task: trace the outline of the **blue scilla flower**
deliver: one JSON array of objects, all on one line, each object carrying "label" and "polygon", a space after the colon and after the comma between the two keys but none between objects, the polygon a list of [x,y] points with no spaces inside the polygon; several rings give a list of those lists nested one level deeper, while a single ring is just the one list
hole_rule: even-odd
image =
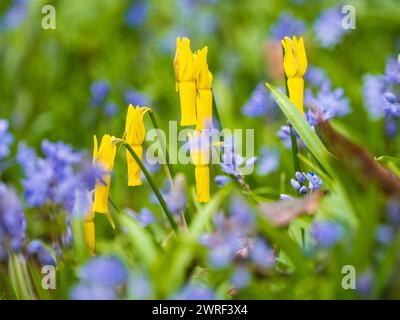
[{"label": "blue scilla flower", "polygon": [[226,174],[231,175],[237,178],[241,178],[243,175],[243,170],[253,167],[258,157],[250,157],[249,159],[245,160],[241,155],[236,153],[236,148],[234,142],[232,138],[227,138],[223,148],[223,154],[222,159],[221,168]]},{"label": "blue scilla flower", "polygon": [[26,219],[24,214],[22,205],[15,191],[11,188],[0,182],[0,254],[1,258],[6,258],[6,249],[9,248],[16,252],[19,252],[25,237],[26,225]]},{"label": "blue scilla flower", "polygon": [[333,7],[322,12],[319,16],[314,23],[313,29],[317,39],[321,46],[325,48],[333,48],[342,40],[343,36],[349,32],[349,29],[342,28],[342,22],[343,16],[341,12],[341,7]]},{"label": "blue scilla flower", "polygon": [[71,290],[70,295],[71,300],[117,300],[117,295],[114,289],[109,287],[105,287],[101,285],[91,284],[85,283],[81,283],[76,286]]},{"label": "blue scilla flower", "polygon": [[395,227],[399,227],[400,225],[400,201],[396,199],[392,199],[388,202],[386,210],[389,222],[392,225]]},{"label": "blue scilla flower", "polygon": [[387,60],[385,68],[385,73],[384,75],[387,82],[394,85],[399,85],[400,83],[400,54],[396,59],[391,57]]},{"label": "blue scilla flower", "polygon": [[198,282],[190,282],[184,286],[180,292],[173,297],[174,300],[211,300],[215,299],[215,295],[214,293],[206,284]]},{"label": "blue scilla flower", "polygon": [[[290,182],[294,190],[295,190],[301,195],[306,195],[310,193],[314,192],[321,188],[322,184],[322,180],[318,175],[313,172],[304,173],[298,172],[295,173],[295,178],[290,180]],[[287,195],[282,194],[281,196],[281,200],[283,200],[287,199]],[[308,181],[308,186],[307,184]]]},{"label": "blue scilla flower", "polygon": [[280,41],[286,36],[291,38],[294,36],[301,36],[305,31],[305,25],[303,21],[295,18],[292,14],[285,12],[281,13],[276,22],[271,28],[270,31],[271,37],[275,40]]},{"label": "blue scilla flower", "polygon": [[350,103],[349,99],[345,96],[343,88],[337,88],[333,90],[329,81],[324,81],[320,87],[320,90],[316,96],[314,96],[311,90],[306,90],[305,97],[305,104],[310,106],[309,112],[307,113],[308,119],[307,119],[310,124],[315,126],[318,122],[318,118],[320,118],[324,121],[328,120],[336,116],[340,116],[339,117],[347,115],[350,111]]},{"label": "blue scilla flower", "polygon": [[32,240],[28,245],[26,250],[28,255],[29,256],[33,256],[37,257],[38,260],[41,265],[55,265],[56,263],[55,259],[52,254],[49,248],[48,248],[39,240]]},{"label": "blue scilla flower", "polygon": [[41,142],[41,147],[47,161],[53,169],[56,179],[60,180],[65,178],[71,175],[73,170],[73,166],[78,164],[82,159],[82,154],[74,151],[71,145],[65,144],[63,141],[51,142],[45,139]]},{"label": "blue scilla flower", "polygon": [[117,104],[112,102],[108,102],[104,107],[104,111],[107,116],[112,117],[116,116],[119,112],[119,108]]},{"label": "blue scilla flower", "polygon": [[151,283],[147,274],[140,272],[135,272],[130,276],[129,281],[128,287],[129,293],[133,299],[143,300],[144,299],[150,299],[152,296],[152,290]]},{"label": "blue scilla flower", "polygon": [[247,268],[243,267],[238,267],[233,274],[231,278],[231,281],[234,287],[238,289],[244,288],[250,283],[251,279],[251,274]]},{"label": "blue scilla flower", "polygon": [[392,241],[394,233],[395,230],[394,230],[393,226],[392,226],[384,224],[379,226],[378,227],[376,231],[376,241],[382,244],[388,244]]},{"label": "blue scilla flower", "polygon": [[[290,149],[291,147],[291,127],[287,124],[286,124],[282,126],[281,127],[277,133],[277,137],[282,141],[285,147],[285,148]],[[299,137],[293,127],[292,129],[293,131],[297,140],[299,140]]]},{"label": "blue scilla flower", "polygon": [[400,116],[400,92],[398,87],[400,76],[400,63],[399,59],[388,58],[386,65],[385,75],[372,75],[368,74],[364,76],[364,81],[363,92],[366,105],[370,114],[373,118],[381,118],[385,116],[388,123],[387,134],[388,132],[390,137],[396,131],[397,126],[393,125]]},{"label": "blue scilla flower", "polygon": [[367,111],[372,118],[377,119],[382,118],[384,115],[385,106],[387,103],[386,99],[384,99],[384,94],[386,91],[386,85],[384,77],[380,75],[372,75],[368,74],[363,77],[363,94],[365,103],[367,107]]},{"label": "blue scilla flower", "polygon": [[10,145],[11,145],[13,141],[13,137],[9,132],[9,125],[8,121],[4,119],[0,119],[0,160],[1,160],[8,156],[10,152]]},{"label": "blue scilla flower", "polygon": [[[24,175],[22,183],[26,200],[29,207],[39,207],[43,205],[48,201],[64,206],[68,213],[72,213],[75,206],[76,195],[81,201],[85,199],[84,192],[93,189],[96,178],[101,178],[104,174],[104,170],[99,167],[94,165],[80,153],[74,151],[72,147],[61,142],[54,143],[44,140],[42,143],[42,148],[45,158],[38,157],[32,148],[27,147],[25,143],[21,142],[18,147],[16,159],[23,169]],[[80,204],[80,208],[87,208],[91,205],[86,201],[86,205]],[[80,212],[81,215],[87,212]]]},{"label": "blue scilla flower", "polygon": [[364,271],[360,276],[357,276],[356,287],[357,292],[361,295],[364,296],[369,296],[372,291],[374,284],[374,275],[372,271],[368,269],[369,270]]},{"label": "blue scilla flower", "polygon": [[13,0],[12,3],[11,7],[8,9],[4,15],[0,17],[0,31],[5,30],[11,30],[16,28],[21,25],[21,24],[25,19],[27,15],[27,10],[28,0]]},{"label": "blue scilla flower", "polygon": [[237,224],[235,225],[240,225],[241,231],[240,231],[243,235],[248,234],[255,228],[255,217],[252,209],[242,198],[238,197],[232,197],[230,200],[230,205],[229,205],[231,216],[232,223]]},{"label": "blue scilla flower", "polygon": [[109,288],[115,288],[124,284],[127,282],[128,274],[126,269],[123,263],[118,258],[109,256],[111,257],[97,257],[93,258],[86,263],[79,271],[79,277],[82,282],[104,287]]},{"label": "blue scilla flower", "polygon": [[279,160],[280,158],[278,150],[272,149],[270,149],[266,147],[262,147],[260,150],[260,154],[257,161],[257,171],[258,175],[263,176],[265,176],[272,172],[276,171],[279,165]]},{"label": "blue scilla flower", "polygon": [[225,268],[234,260],[236,256],[239,256],[241,251],[247,247],[248,243],[248,238],[255,228],[255,219],[251,208],[240,198],[236,197],[232,197],[230,206],[231,216],[225,216],[221,211],[214,216],[215,230],[213,233],[203,235],[199,241],[209,249],[209,260],[211,265],[215,268]]},{"label": "blue scilla flower", "polygon": [[276,118],[279,109],[270,91],[266,87],[263,83],[259,83],[254,90],[251,95],[250,99],[243,105],[242,109],[242,113],[246,116],[253,118],[267,115],[273,118]]},{"label": "blue scilla flower", "polygon": [[330,83],[330,79],[327,77],[326,72],[322,69],[318,67],[312,65],[308,66],[307,71],[305,75],[305,80],[309,82],[312,85],[316,87],[320,87],[321,86],[325,83]]},{"label": "blue scilla flower", "polygon": [[146,227],[156,221],[156,219],[151,211],[147,208],[142,208],[139,213],[137,213],[132,210],[128,208],[125,210],[128,215],[138,221],[139,223],[142,227]]},{"label": "blue scilla flower", "polygon": [[137,106],[135,105],[144,106],[148,106],[150,102],[150,100],[146,95],[139,92],[133,89],[130,89],[125,92],[124,97],[126,105],[133,104],[131,105]]},{"label": "blue scilla flower", "polygon": [[164,198],[166,202],[168,207],[172,214],[177,214],[186,208],[187,200],[185,188],[185,179],[184,175],[179,174],[174,178],[174,182],[172,187],[170,185],[169,192],[165,194]]},{"label": "blue scilla flower", "polygon": [[268,268],[274,266],[275,262],[275,255],[273,249],[270,248],[265,240],[259,237],[257,237],[253,240],[252,244],[250,254],[251,259],[257,267],[262,268]]},{"label": "blue scilla flower", "polygon": [[220,187],[224,186],[225,185],[230,181],[229,177],[228,177],[224,175],[217,175],[214,180],[216,184]]},{"label": "blue scilla flower", "polygon": [[147,19],[148,15],[149,3],[146,1],[138,0],[134,0],[128,9],[125,14],[125,21],[128,26],[133,27],[137,27],[142,25]]},{"label": "blue scilla flower", "polygon": [[322,247],[327,248],[334,246],[343,236],[343,231],[342,227],[338,224],[332,221],[325,220],[321,222],[317,220],[313,222],[312,227],[311,233],[316,243]]},{"label": "blue scilla flower", "polygon": [[109,94],[110,88],[109,83],[105,80],[97,80],[92,83],[91,88],[91,92],[92,98],[91,96],[92,106],[97,107],[103,103],[104,103],[107,98]]}]

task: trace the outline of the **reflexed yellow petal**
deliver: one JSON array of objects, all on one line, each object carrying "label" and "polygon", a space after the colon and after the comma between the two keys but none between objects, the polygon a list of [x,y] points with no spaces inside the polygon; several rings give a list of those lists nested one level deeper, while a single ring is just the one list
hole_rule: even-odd
[{"label": "reflexed yellow petal", "polygon": [[298,66],[298,75],[300,76],[304,76],[305,73],[308,65],[307,60],[305,48],[303,38],[301,36],[297,44],[296,50]]},{"label": "reflexed yellow petal", "polygon": [[287,77],[290,78],[295,76],[297,72],[297,68],[294,54],[291,40],[287,37],[286,36],[282,42],[282,43],[284,50],[284,69]]},{"label": "reflexed yellow petal", "polygon": [[210,71],[209,70],[207,62],[207,57],[208,49],[209,48],[205,47],[203,49],[199,51],[197,59],[198,59],[197,63],[196,64],[195,62],[197,74],[196,72],[197,82],[197,88],[198,90],[207,89],[211,89],[213,77]]},{"label": "reflexed yellow petal", "polygon": [[93,149],[93,162],[97,159],[98,147],[98,143],[96,135],[93,135],[93,143],[94,141],[93,146],[94,146]]}]

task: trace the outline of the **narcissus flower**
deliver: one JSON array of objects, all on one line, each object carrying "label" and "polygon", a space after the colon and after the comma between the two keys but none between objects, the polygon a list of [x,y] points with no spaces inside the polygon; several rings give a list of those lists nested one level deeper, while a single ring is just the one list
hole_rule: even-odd
[{"label": "narcissus flower", "polygon": [[203,134],[198,129],[193,132],[188,132],[190,155],[195,166],[195,175],[197,195],[197,202],[208,202],[210,199],[210,182],[209,163],[210,153],[209,146],[208,135]]},{"label": "narcissus flower", "polygon": [[204,47],[203,49],[198,51],[196,55],[195,65],[196,73],[196,79],[197,91],[198,93],[196,102],[197,114],[197,129],[200,130],[207,127],[209,123],[212,123],[212,90],[211,92],[213,77],[211,73],[208,68],[207,60],[207,56],[208,48]]},{"label": "narcissus flower", "polygon": [[301,36],[298,41],[294,35],[293,40],[286,36],[282,42],[284,53],[284,62],[283,62],[285,73],[287,77],[287,84],[289,92],[289,96],[291,101],[298,109],[302,114],[304,113],[303,108],[304,82],[303,77],[306,71],[307,67],[307,59],[304,44],[303,38]]},{"label": "narcissus flower", "polygon": [[195,82],[196,78],[195,69],[195,58],[190,47],[190,40],[185,37],[182,40],[178,37],[176,41],[176,51],[174,61],[173,63],[176,77],[176,88],[180,95],[181,115],[181,126],[197,125],[196,112],[196,87]]},{"label": "narcissus flower", "polygon": [[116,146],[113,142],[113,137],[107,134],[103,136],[99,149],[98,146],[97,138],[94,134],[93,162],[103,167],[106,172],[100,181],[96,181],[95,189],[94,202],[92,207],[84,218],[84,235],[89,248],[90,254],[94,256],[95,240],[95,228],[94,224],[95,212],[103,213],[111,222],[108,211],[108,198],[111,178],[110,173],[113,167],[116,150]]},{"label": "narcissus flower", "polygon": [[[140,159],[142,159],[142,155],[143,149],[142,144],[144,140],[145,136],[145,128],[143,118],[146,112],[150,111],[150,108],[137,106],[135,107],[129,105],[127,113],[125,129],[124,137],[125,141],[129,144]],[[141,171],[139,166],[127,149],[126,153],[128,168],[128,186],[138,186],[142,184],[141,179]]]}]

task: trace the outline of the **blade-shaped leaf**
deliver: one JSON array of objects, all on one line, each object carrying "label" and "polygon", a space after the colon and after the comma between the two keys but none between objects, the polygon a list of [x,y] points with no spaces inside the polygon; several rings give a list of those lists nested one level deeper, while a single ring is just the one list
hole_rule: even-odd
[{"label": "blade-shaped leaf", "polygon": [[314,157],[327,172],[330,172],[329,153],[321,141],[318,136],[312,129],[306,120],[298,110],[292,103],[287,96],[282,93],[275,87],[270,84],[266,83],[266,85],[273,95],[276,101],[280,107],[282,111],[296,131],[299,135],[302,140]]}]

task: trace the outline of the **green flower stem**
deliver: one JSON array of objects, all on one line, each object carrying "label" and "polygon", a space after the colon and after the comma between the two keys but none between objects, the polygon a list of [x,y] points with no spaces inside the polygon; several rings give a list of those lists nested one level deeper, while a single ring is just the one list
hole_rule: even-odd
[{"label": "green flower stem", "polygon": [[[166,172],[169,176],[168,178],[170,179],[172,187],[173,187],[173,177],[175,176],[175,172],[173,167],[170,162],[168,147],[162,136],[158,134],[157,130],[158,139],[161,145],[162,150],[165,150],[165,156],[166,164],[164,167],[166,168]],[[150,109],[149,114],[150,118],[155,129],[160,129],[159,125],[154,112]],[[190,224],[191,220],[191,217],[186,207],[184,210],[182,210],[181,214],[183,214],[186,222],[186,224]]]},{"label": "green flower stem", "polygon": [[149,115],[152,122],[154,128],[158,130],[157,131],[158,139],[161,145],[162,150],[165,150],[165,153],[166,167],[169,173],[171,181],[175,174],[174,170],[169,160],[169,155],[168,148],[165,141],[163,139],[161,135],[159,135],[158,131],[160,128],[156,119],[155,114],[151,109],[149,112]]},{"label": "green flower stem", "polygon": [[164,199],[155,184],[151,176],[142,162],[134,151],[131,147],[130,145],[123,141],[123,145],[129,152],[133,157],[138,164],[145,176],[157,198],[172,227],[176,233],[178,232],[178,228],[176,223]]},{"label": "green flower stem", "polygon": [[213,113],[217,122],[217,127],[219,131],[223,130],[223,128],[220,116],[219,117],[218,109],[216,103],[214,92],[212,90],[212,105]]},{"label": "green flower stem", "polygon": [[301,171],[299,159],[298,154],[297,140],[295,135],[294,130],[291,124],[289,124],[291,139],[291,144],[293,161],[294,169],[294,173],[298,171]]}]

